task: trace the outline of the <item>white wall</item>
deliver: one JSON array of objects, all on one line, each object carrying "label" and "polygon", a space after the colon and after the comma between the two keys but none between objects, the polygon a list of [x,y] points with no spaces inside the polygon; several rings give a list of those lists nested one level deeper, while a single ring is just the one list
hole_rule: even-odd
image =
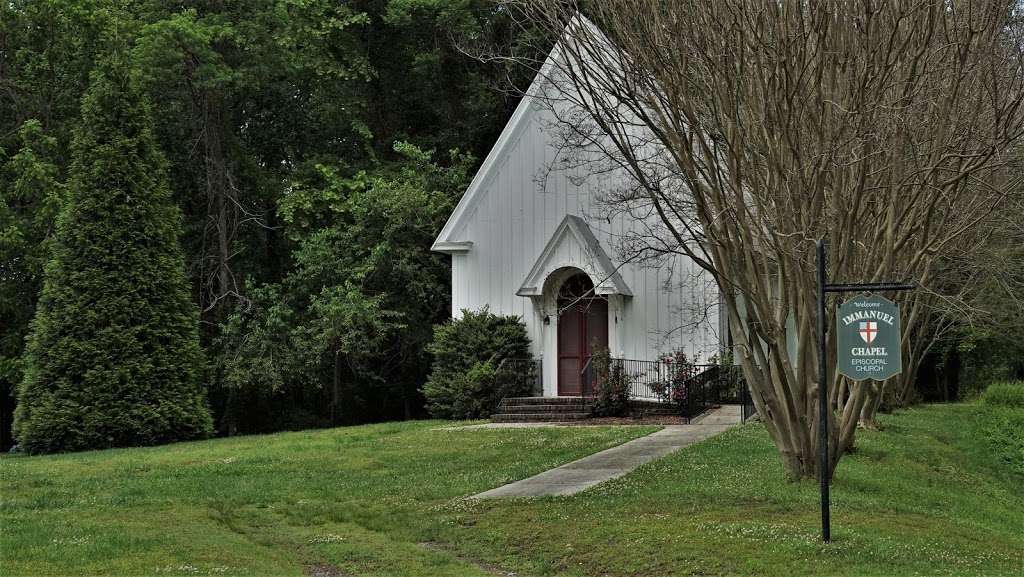
[{"label": "white wall", "polygon": [[[539,105],[532,105],[519,132],[514,134],[506,153],[497,160],[465,217],[449,236],[453,240],[473,242],[469,252],[452,254],[452,287],[453,315],[457,316],[462,309],[478,309],[488,305],[492,312],[522,316],[534,343],[534,355],[548,359],[554,356],[557,321],[544,326],[544,301],[515,295],[546,244],[567,213],[582,217],[617,266],[620,243],[629,230],[640,230],[638,221],[622,214],[607,221],[599,197],[604,188],[598,178],[587,178],[577,183],[578,169],[544,171],[559,153],[551,143],[557,139],[545,131],[552,113]],[[719,321],[717,307],[698,327],[684,328],[696,322],[693,312],[715,304],[718,291],[689,259],[676,256],[671,267],[654,267],[628,263],[618,271],[633,293],[633,297],[611,297],[609,319],[610,348],[615,357],[655,361],[663,353],[680,348],[705,360],[717,352]],[[554,394],[554,360],[545,363],[545,394]],[[568,265],[583,255],[574,255],[570,247],[555,254]]]}]

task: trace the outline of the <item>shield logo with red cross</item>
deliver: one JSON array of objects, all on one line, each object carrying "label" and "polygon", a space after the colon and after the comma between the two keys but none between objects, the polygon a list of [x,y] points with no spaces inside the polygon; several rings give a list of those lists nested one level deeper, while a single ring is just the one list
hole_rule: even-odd
[{"label": "shield logo with red cross", "polygon": [[859,323],[859,334],[866,344],[870,344],[874,341],[878,334],[877,321],[864,321]]}]

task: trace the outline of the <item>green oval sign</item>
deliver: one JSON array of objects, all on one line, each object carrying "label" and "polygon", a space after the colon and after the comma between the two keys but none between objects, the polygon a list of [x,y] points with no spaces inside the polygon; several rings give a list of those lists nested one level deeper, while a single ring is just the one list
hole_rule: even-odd
[{"label": "green oval sign", "polygon": [[837,365],[840,373],[855,381],[870,379],[882,381],[902,372],[901,351],[901,329],[899,305],[881,296],[871,295],[856,297],[845,302],[839,307],[836,319],[837,333]]}]

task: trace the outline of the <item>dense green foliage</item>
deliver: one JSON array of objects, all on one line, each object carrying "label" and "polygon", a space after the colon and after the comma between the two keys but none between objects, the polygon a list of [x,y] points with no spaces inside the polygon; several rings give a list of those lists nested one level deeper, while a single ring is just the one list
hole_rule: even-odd
[{"label": "dense green foliage", "polygon": [[999,407],[990,409],[990,419],[983,431],[986,439],[991,444],[991,450],[1008,468],[1024,478],[1024,408]]},{"label": "dense green foliage", "polygon": [[981,399],[988,405],[1017,408],[1024,408],[1024,381],[1020,382],[1001,382],[991,384],[984,392]]},{"label": "dense green foliage", "polygon": [[646,433],[650,428],[565,427],[561,428],[445,430],[440,422],[395,423],[177,444],[172,446],[39,457],[0,457],[0,565],[6,575],[163,575],[286,576],[343,574],[355,577],[482,577],[496,574],[631,577],[675,575],[851,576],[950,575],[1019,576],[1024,562],[1024,475],[1010,471],[981,432],[994,422],[986,404],[924,406],[880,417],[883,431],[865,431],[858,439],[858,451],[842,461],[833,488],[833,543],[819,543],[818,483],[789,483],[766,431],[755,422],[649,463],[628,475],[572,497],[478,501],[463,498]]},{"label": "dense green foliage", "polygon": [[0,317],[0,449],[9,445],[11,391],[22,378],[24,343],[40,292],[43,264],[70,174],[72,131],[82,122],[80,102],[110,30],[116,30],[122,57],[140,79],[152,105],[156,139],[166,158],[171,197],[183,216],[182,238],[191,297],[200,310],[200,340],[207,362],[196,367],[207,385],[218,433],[247,432],[422,415],[422,386],[431,360],[424,349],[433,325],[445,321],[449,312],[447,258],[428,252],[431,241],[517,102],[507,80],[522,88],[530,77],[502,62],[475,59],[467,53],[523,42],[508,13],[487,0],[187,0],[183,2],[94,0],[15,0],[0,5]]},{"label": "dense green foliage", "polygon": [[10,418],[13,412],[14,387],[22,380],[22,352],[37,297],[41,289],[43,268],[48,256],[56,218],[64,202],[63,186],[58,182],[58,171],[55,163],[56,139],[43,133],[40,121],[32,119],[24,122],[18,130],[19,149],[3,166],[2,177],[8,181],[7,187],[0,197],[0,318],[4,318],[4,328],[0,330],[0,450],[11,444]]},{"label": "dense green foliage", "polygon": [[[281,201],[279,211],[285,230],[295,240],[294,267],[280,283],[263,285],[251,291],[251,305],[230,315],[220,341],[223,351],[222,377],[229,394],[224,419],[232,429],[246,431],[374,420],[394,415],[415,415],[422,403],[415,385],[430,368],[425,346],[430,339],[432,325],[447,316],[447,300],[438,297],[447,294],[450,274],[442,256],[428,253],[433,236],[451,212],[454,198],[466,181],[471,158],[452,158],[450,169],[433,163],[429,155],[408,144],[398,143],[406,162],[396,163],[391,170],[345,178],[329,167],[320,166],[321,182],[315,186],[297,188]],[[290,399],[283,409],[275,403],[252,403],[253,398],[271,400],[277,398]],[[328,406],[329,412],[318,417],[317,407]]]},{"label": "dense green foliage", "polygon": [[129,68],[114,58],[95,68],[83,101],[81,126],[76,130],[67,205],[60,215],[24,365],[25,377],[18,394],[15,432],[21,446],[29,452],[48,452],[158,443],[207,436],[211,431],[211,420],[199,380],[201,359],[196,309],[190,298],[179,241],[180,213],[170,200],[163,159],[155,143],[148,104]]},{"label": "dense green foliage", "polygon": [[460,317],[437,327],[428,349],[434,359],[429,378],[423,389],[430,415],[441,418],[476,418],[489,416],[503,397],[529,395],[529,385],[525,380],[513,379],[508,384],[524,388],[513,390],[500,386],[496,374],[505,359],[532,359],[529,336],[521,319],[517,317],[497,315],[486,309],[478,311],[463,310]]},{"label": "dense green foliage", "polygon": [[984,428],[984,433],[993,450],[1007,466],[1024,477],[1024,381],[1014,382],[993,383],[983,393],[982,400],[990,412],[990,420]]}]

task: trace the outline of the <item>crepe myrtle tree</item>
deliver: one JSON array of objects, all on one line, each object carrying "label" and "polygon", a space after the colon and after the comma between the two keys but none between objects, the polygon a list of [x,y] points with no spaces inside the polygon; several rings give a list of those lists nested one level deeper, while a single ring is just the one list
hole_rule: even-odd
[{"label": "crepe myrtle tree", "polygon": [[[1021,24],[1013,1],[819,2],[680,1],[676,2],[525,0],[506,3],[525,25],[543,29],[555,50],[547,61],[517,59],[536,70],[543,80],[536,96],[553,112],[552,131],[563,139],[556,163],[590,175],[617,171],[628,183],[598,190],[604,209],[640,216],[647,228],[622,240],[624,250],[640,254],[685,254],[710,274],[720,288],[737,359],[752,389],[754,402],[790,476],[818,477],[818,356],[816,352],[815,239],[825,238],[830,248],[828,275],[841,281],[916,281],[921,289],[898,297],[904,308],[904,353],[911,378],[927,346],[916,335],[938,322],[972,276],[969,271],[943,277],[943,269],[969,259],[1015,188],[1012,148],[1022,132]],[[877,384],[848,382],[832,373],[828,401],[829,480],[841,456],[853,445],[856,428],[866,410],[869,418],[883,392]],[[829,330],[827,351],[835,355],[835,335]]]}]

